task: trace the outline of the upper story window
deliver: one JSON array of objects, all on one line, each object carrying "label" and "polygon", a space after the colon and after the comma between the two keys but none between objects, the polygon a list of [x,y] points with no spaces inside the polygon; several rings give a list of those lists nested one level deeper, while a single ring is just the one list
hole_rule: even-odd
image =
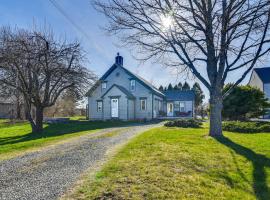
[{"label": "upper story window", "polygon": [[180,102],[180,112],[185,112],[185,103],[184,102]]},{"label": "upper story window", "polygon": [[142,110],[146,110],[146,104],[147,100],[145,99],[140,99],[140,109]]},{"label": "upper story window", "polygon": [[135,91],[135,89],[136,83],[134,79],[130,80],[130,89],[131,91]]},{"label": "upper story window", "polygon": [[102,89],[106,89],[107,87],[107,82],[102,82]]}]

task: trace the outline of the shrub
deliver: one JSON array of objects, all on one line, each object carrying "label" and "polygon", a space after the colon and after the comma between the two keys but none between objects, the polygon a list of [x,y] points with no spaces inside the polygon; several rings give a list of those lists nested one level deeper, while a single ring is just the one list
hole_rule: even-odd
[{"label": "shrub", "polygon": [[179,120],[169,121],[164,124],[164,126],[169,127],[175,127],[190,128],[199,128],[202,124],[203,123],[197,120],[191,119],[186,120],[184,119],[177,119]]},{"label": "shrub", "polygon": [[247,133],[253,133],[266,132],[270,132],[270,123],[268,122],[247,122],[233,121],[229,121],[227,122],[223,122],[223,130],[232,132]]}]

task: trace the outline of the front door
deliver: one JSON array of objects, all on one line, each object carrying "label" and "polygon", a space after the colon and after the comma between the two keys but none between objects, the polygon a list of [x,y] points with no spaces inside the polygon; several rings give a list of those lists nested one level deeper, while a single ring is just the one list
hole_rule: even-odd
[{"label": "front door", "polygon": [[119,117],[118,108],[118,100],[116,97],[115,99],[111,99],[111,117],[114,118],[118,118]]},{"label": "front door", "polygon": [[169,117],[173,116],[173,103],[167,103],[167,116],[171,116]]}]

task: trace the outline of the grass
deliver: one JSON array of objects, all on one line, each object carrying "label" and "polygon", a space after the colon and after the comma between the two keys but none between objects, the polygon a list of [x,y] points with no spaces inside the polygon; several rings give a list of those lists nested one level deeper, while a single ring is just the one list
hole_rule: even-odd
[{"label": "grass", "polygon": [[14,157],[23,153],[49,145],[54,144],[57,142],[70,138],[94,132],[97,130],[105,128],[121,126],[129,124],[126,122],[121,122],[113,121],[103,122],[99,121],[94,122],[84,121],[72,121],[71,123],[63,124],[45,124],[43,133],[31,133],[31,128],[29,123],[25,122],[13,123],[11,124],[6,121],[2,121],[0,124],[0,160],[7,159]]},{"label": "grass", "polygon": [[94,179],[86,175],[83,179],[82,184],[67,198],[76,199],[190,199],[202,199],[206,200],[223,199],[241,199],[246,200],[250,199],[269,200],[270,198],[270,133],[249,134],[251,135],[225,132],[225,136],[219,139],[215,139],[205,136],[207,132],[207,127],[198,129],[170,128],[162,127],[147,131],[134,139],[118,152],[114,158],[110,161],[95,175]]}]

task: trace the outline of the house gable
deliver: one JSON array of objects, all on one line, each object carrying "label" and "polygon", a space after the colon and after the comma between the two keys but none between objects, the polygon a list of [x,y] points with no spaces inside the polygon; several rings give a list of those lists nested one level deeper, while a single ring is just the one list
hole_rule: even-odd
[{"label": "house gable", "polygon": [[102,98],[106,95],[115,87],[121,91],[126,97],[126,98],[131,99],[135,99],[134,95],[132,94],[127,90],[123,87],[119,85],[114,84],[100,97]]},{"label": "house gable", "polygon": [[255,70],[253,70],[249,81],[248,85],[250,85],[259,89],[262,91],[264,90],[263,86],[263,82],[262,81],[258,75]]},{"label": "house gable", "polygon": [[141,77],[140,77],[137,75],[136,75],[127,69],[123,67],[116,64],[115,64],[109,68],[109,69],[100,79],[101,82],[107,80],[107,77],[111,75],[117,68],[121,68],[126,74],[130,76],[129,79],[130,80],[134,79],[135,80],[143,86],[145,87],[155,94],[159,96],[164,97],[164,94],[161,92],[150,83]]}]

